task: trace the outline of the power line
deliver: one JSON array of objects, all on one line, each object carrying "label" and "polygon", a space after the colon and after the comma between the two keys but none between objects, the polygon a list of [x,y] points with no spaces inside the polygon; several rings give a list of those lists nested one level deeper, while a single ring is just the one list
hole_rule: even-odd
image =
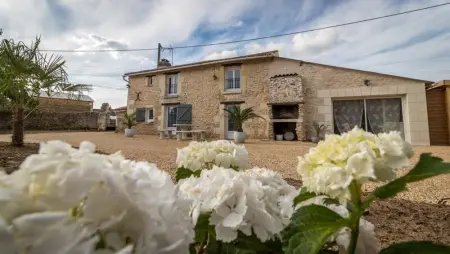
[{"label": "power line", "polygon": [[[396,13],[377,17],[339,24],[317,28],[299,31],[267,36],[238,40],[222,42],[215,43],[199,44],[195,45],[177,46],[171,48],[173,49],[182,49],[191,48],[212,46],[229,44],[245,42],[253,41],[286,36],[299,34],[322,30],[328,29],[357,24],[360,23],[377,20],[412,13],[430,9],[444,6],[450,4],[450,2],[440,4],[417,9]],[[137,49],[114,49],[92,50],[78,50],[64,49],[60,50],[54,49],[44,49],[39,51],[58,52],[75,52],[73,53],[82,52],[120,52],[143,51],[154,51],[159,49],[157,48],[141,48]]]}]

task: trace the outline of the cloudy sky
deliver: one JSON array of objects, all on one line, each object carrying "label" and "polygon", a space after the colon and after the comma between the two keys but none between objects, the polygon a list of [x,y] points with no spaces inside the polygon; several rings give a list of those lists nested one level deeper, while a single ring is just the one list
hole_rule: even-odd
[{"label": "cloudy sky", "polygon": [[[83,50],[155,48],[159,41],[164,47],[189,45],[237,40],[286,33],[376,17],[447,2],[447,0],[266,0],[94,0],[0,0],[0,28],[4,28],[2,38],[12,38],[29,42],[37,35],[43,36],[42,49],[58,49]],[[175,50],[173,54],[174,65],[200,60],[229,57],[278,49],[281,56],[328,64],[436,81],[450,78],[450,5],[370,22],[297,35],[227,45]],[[93,84],[95,89],[89,95],[95,99],[95,108],[105,101],[116,107],[126,105],[126,84],[121,77],[124,72],[155,68],[156,51],[139,51],[135,52],[71,52],[61,53],[67,62],[70,82]],[[165,50],[161,56],[172,60],[172,55]]]}]

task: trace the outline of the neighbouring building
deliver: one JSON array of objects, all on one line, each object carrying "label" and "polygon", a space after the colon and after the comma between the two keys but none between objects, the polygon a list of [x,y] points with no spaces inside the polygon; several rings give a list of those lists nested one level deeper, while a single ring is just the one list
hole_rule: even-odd
[{"label": "neighbouring building", "polygon": [[282,134],[288,131],[293,132],[298,140],[309,140],[314,134],[313,121],[329,125],[329,132],[342,133],[356,126],[375,133],[393,130],[399,130],[409,142],[415,145],[430,145],[427,110],[426,87],[434,82],[327,65],[280,57],[277,50],[258,54],[172,66],[165,64],[155,69],[127,73],[129,80],[127,107],[129,113],[135,112],[138,122],[137,133],[146,134],[154,134],[161,129],[175,130],[175,123],[191,123],[194,129],[207,130],[209,137],[226,139],[231,138],[235,128],[234,123],[228,119],[224,109],[233,105],[238,105],[243,108],[254,107],[256,113],[266,118],[249,120],[244,126],[244,130],[250,138],[267,139],[274,139],[275,134]]},{"label": "neighbouring building", "polygon": [[429,125],[430,137],[430,145],[450,145],[450,128],[449,130],[450,123],[450,80],[442,80],[431,85],[427,87],[426,93],[427,101],[428,121]]},{"label": "neighbouring building", "polygon": [[55,92],[49,95],[45,91],[41,91],[39,97],[39,103],[38,110],[45,112],[54,112],[75,113],[79,113],[92,112],[94,100],[87,95],[81,95],[58,92]]}]

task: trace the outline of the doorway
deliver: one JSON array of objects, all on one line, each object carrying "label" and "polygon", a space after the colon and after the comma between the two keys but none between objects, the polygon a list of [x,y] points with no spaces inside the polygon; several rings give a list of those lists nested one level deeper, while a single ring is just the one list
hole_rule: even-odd
[{"label": "doorway", "polygon": [[[236,121],[234,121],[228,117],[227,124],[226,139],[234,139],[234,134],[237,130],[237,126],[235,122]],[[231,111],[232,111],[234,107],[232,106],[236,106],[240,111],[240,105],[236,105],[230,104],[225,106],[227,107],[227,109]]]},{"label": "doorway", "polygon": [[177,116],[177,106],[168,106],[167,109],[167,116],[166,114],[167,123],[166,121],[167,130],[170,131],[175,135],[177,130],[175,124],[176,124]]}]

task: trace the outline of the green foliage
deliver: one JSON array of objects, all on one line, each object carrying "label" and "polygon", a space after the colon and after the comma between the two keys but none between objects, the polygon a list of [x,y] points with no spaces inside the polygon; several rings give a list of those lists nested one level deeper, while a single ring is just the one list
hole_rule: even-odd
[{"label": "green foliage", "polygon": [[[5,39],[1,42],[0,47],[0,106],[11,109],[14,115],[13,126],[13,144],[18,145],[23,145],[23,122],[26,117],[38,107],[38,99],[40,92],[45,92],[50,95],[56,92],[64,92],[72,94],[79,94],[84,91],[90,91],[91,85],[72,84],[68,84],[67,75],[64,69],[65,62],[62,56],[44,53],[39,52],[39,46],[41,41],[39,37],[29,45],[27,45],[21,41],[17,42]],[[23,113],[28,111],[28,115]]]},{"label": "green foliage", "polygon": [[255,113],[254,112],[253,107],[246,108],[241,110],[240,108],[235,105],[232,106],[234,107],[230,110],[226,108],[225,107],[224,111],[228,112],[228,117],[233,121],[234,121],[237,126],[237,131],[239,132],[243,132],[243,124],[247,121],[254,118],[259,118],[264,119],[263,117]]},{"label": "green foliage", "polygon": [[320,124],[316,122],[313,122],[313,126],[316,133],[316,137],[322,137],[323,135],[327,130],[329,126],[324,124]]},{"label": "green foliage", "polygon": [[450,173],[450,163],[446,163],[440,158],[431,156],[430,152],[421,154],[419,162],[415,165],[413,169],[405,175],[392,181],[387,184],[376,189],[373,194],[376,198],[384,199],[392,197],[405,190],[407,183],[418,181],[435,176],[442,174]]},{"label": "green foliage", "polygon": [[294,200],[294,207],[295,207],[300,203],[309,199],[317,196],[317,194],[310,192],[307,191],[305,187],[302,187],[299,194]]},{"label": "green foliage", "polygon": [[450,246],[435,244],[431,242],[424,241],[422,242],[405,242],[392,245],[382,250],[379,254],[407,254],[405,253],[412,254],[446,254],[450,253]]},{"label": "green foliage", "polygon": [[136,114],[129,114],[126,112],[125,111],[124,117],[125,125],[126,125],[128,129],[130,129],[134,126],[136,125]]},{"label": "green foliage", "polygon": [[291,254],[293,253],[298,254],[316,254],[322,249],[328,238],[343,227],[348,225],[349,221],[333,211],[323,206],[313,205],[308,205],[300,208],[296,211],[291,220],[291,224],[282,232],[282,241],[284,253]]},{"label": "green foliage", "polygon": [[201,173],[202,170],[193,171],[189,169],[182,167],[180,167],[176,169],[176,182],[180,181],[179,180],[191,177],[193,174],[195,177],[199,177]]}]

